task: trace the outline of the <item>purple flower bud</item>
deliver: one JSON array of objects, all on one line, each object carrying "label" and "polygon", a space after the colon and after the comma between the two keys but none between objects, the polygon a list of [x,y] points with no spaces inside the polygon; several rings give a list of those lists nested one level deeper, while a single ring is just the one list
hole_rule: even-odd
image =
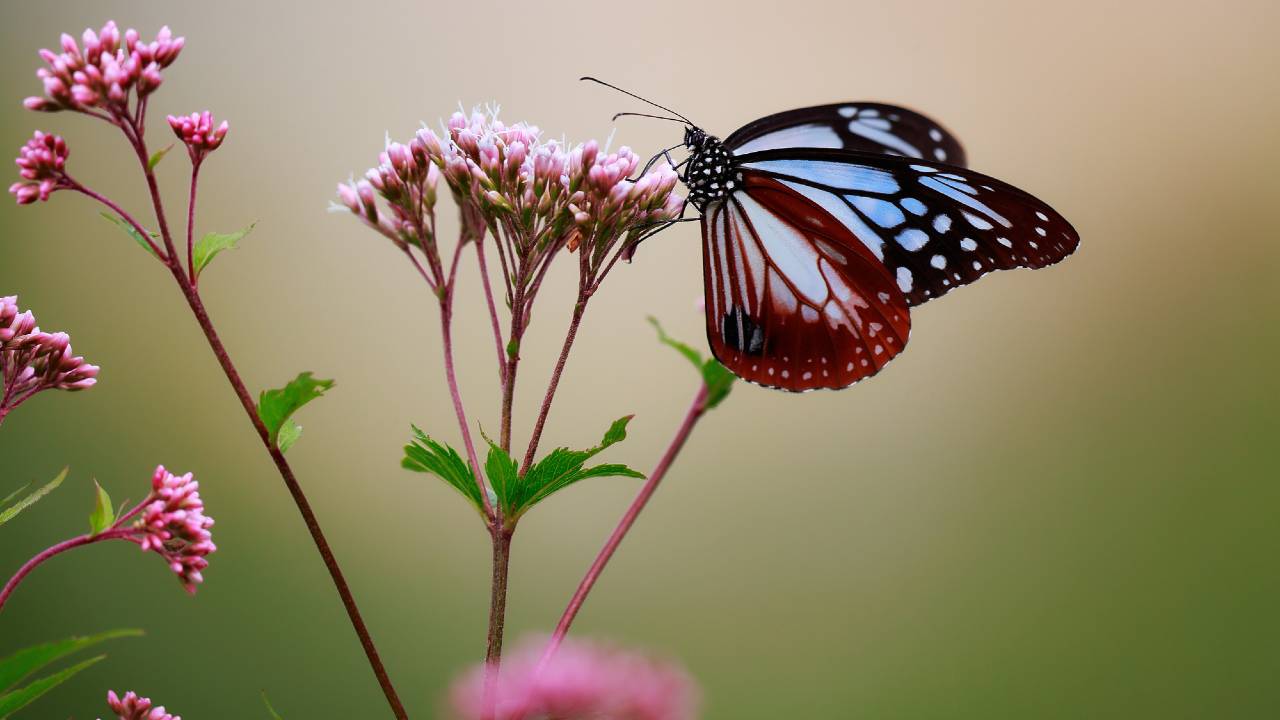
[{"label": "purple flower bud", "polygon": [[163,706],[154,706],[149,698],[141,697],[131,691],[126,692],[123,697],[117,696],[114,691],[109,691],[107,697],[107,703],[112,712],[117,716],[118,720],[182,720],[179,716],[169,714]]},{"label": "purple flower bud", "polygon": [[33,136],[20,150],[15,162],[19,169],[19,175],[23,180],[10,186],[9,191],[14,194],[18,204],[29,204],[34,202],[47,200],[51,193],[70,186],[70,180],[65,172],[65,164],[70,152],[61,137],[36,131]]},{"label": "purple flower bud", "polygon": [[176,136],[184,143],[193,162],[201,161],[209,153],[217,149],[222,143],[230,126],[225,121],[215,127],[213,118],[210,112],[204,111],[186,116],[168,116],[168,121]]},{"label": "purple flower bud", "polygon": [[0,297],[0,368],[4,369],[5,382],[0,384],[0,418],[34,395],[47,389],[79,390],[95,385],[99,369],[71,351],[69,335],[62,332],[49,333],[40,331],[31,312],[19,312],[17,296]]}]

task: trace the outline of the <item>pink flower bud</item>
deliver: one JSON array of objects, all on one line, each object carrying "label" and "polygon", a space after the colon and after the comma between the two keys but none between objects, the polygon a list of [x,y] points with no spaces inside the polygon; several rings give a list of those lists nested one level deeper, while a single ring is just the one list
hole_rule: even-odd
[{"label": "pink flower bud", "polygon": [[123,697],[117,696],[114,691],[108,691],[107,703],[112,712],[117,716],[118,720],[182,720],[179,716],[169,714],[163,706],[154,706],[149,698],[141,697],[132,691],[126,692]]}]

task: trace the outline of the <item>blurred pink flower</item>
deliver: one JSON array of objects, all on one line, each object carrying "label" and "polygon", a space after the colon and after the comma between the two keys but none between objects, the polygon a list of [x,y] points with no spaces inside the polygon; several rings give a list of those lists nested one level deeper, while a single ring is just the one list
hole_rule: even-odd
[{"label": "blurred pink flower", "polygon": [[37,393],[48,389],[79,390],[94,386],[99,369],[73,353],[66,332],[49,333],[41,331],[30,311],[20,312],[16,296],[0,297],[0,421],[16,407]]},{"label": "blurred pink flower", "polygon": [[167,120],[178,139],[184,143],[193,162],[197,162],[210,152],[217,149],[223,141],[229,128],[228,123],[224,121],[215,127],[213,118],[209,110],[185,116],[168,116]]},{"label": "blurred pink flower", "polygon": [[152,701],[148,698],[140,697],[131,691],[125,693],[123,697],[118,697],[114,691],[108,691],[107,702],[112,712],[116,714],[118,720],[181,720],[180,716],[169,714],[162,705],[153,707]]},{"label": "blurred pink flower", "polygon": [[190,473],[180,476],[169,473],[162,465],[157,467],[152,479],[152,492],[142,505],[142,515],[136,524],[133,538],[144,551],[155,551],[163,557],[189,593],[195,594],[196,587],[203,579],[201,572],[209,565],[205,557],[216,550],[209,529],[215,522],[204,514],[204,506],[198,491],[199,485]]},{"label": "blurred pink flower", "polygon": [[21,147],[15,163],[19,168],[19,174],[22,180],[9,186],[9,190],[15,197],[18,204],[29,204],[39,201],[46,201],[51,193],[69,186],[69,180],[64,169],[69,151],[63,139],[59,136],[46,134],[36,130],[33,137]]},{"label": "blurred pink flower", "polygon": [[61,36],[61,54],[45,49],[38,53],[48,66],[36,71],[44,86],[44,96],[27,97],[24,104],[27,109],[51,112],[69,110],[97,114],[95,110],[105,110],[107,119],[117,120],[128,115],[131,94],[135,93],[140,101],[158,88],[163,79],[160,70],[174,62],[184,45],[184,38],[174,38],[168,27],[162,27],[153,42],[142,42],[136,29],[128,29],[122,35],[113,21],[108,21],[98,33],[87,28],[82,35],[83,47],[78,46],[74,38],[67,34]]},{"label": "blurred pink flower", "polygon": [[[698,691],[693,681],[680,667],[639,654],[584,641],[566,641],[539,674],[538,665],[545,640],[526,641],[504,658],[496,691],[495,720],[688,720],[697,717]],[[461,720],[481,718],[485,668],[481,666],[471,670],[456,681],[449,693],[454,715]]]}]

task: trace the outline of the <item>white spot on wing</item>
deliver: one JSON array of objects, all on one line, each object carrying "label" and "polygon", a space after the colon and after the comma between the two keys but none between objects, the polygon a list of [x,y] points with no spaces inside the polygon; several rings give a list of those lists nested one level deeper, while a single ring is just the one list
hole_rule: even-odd
[{"label": "white spot on wing", "polygon": [[913,276],[910,270],[905,267],[898,267],[896,274],[896,278],[899,288],[905,293],[911,291],[913,284]]}]

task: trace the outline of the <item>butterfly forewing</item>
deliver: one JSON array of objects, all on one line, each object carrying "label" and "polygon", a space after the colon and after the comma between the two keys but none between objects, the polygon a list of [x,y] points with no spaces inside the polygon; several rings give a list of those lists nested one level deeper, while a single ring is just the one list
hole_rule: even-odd
[{"label": "butterfly forewing", "polygon": [[737,157],[742,171],[762,174],[829,213],[878,259],[910,305],[917,305],[972,282],[992,269],[1037,268],[1053,264],[1074,251],[1080,238],[1063,217],[1037,198],[998,180],[955,166],[927,163],[907,158],[834,149],[791,149],[754,152]]},{"label": "butterfly forewing", "polygon": [[938,123],[923,115],[897,106],[865,102],[850,102],[797,109],[764,117],[737,130],[724,141],[725,146],[740,155],[760,151],[785,148],[832,148],[891,154],[960,166],[966,165],[965,153],[957,139]]},{"label": "butterfly forewing", "polygon": [[762,173],[744,170],[742,188],[728,199],[710,206],[702,219],[708,335],[715,357],[737,375],[762,385],[795,391],[844,387],[877,372],[905,347],[911,323],[905,298],[879,259],[838,219],[813,200]]}]

